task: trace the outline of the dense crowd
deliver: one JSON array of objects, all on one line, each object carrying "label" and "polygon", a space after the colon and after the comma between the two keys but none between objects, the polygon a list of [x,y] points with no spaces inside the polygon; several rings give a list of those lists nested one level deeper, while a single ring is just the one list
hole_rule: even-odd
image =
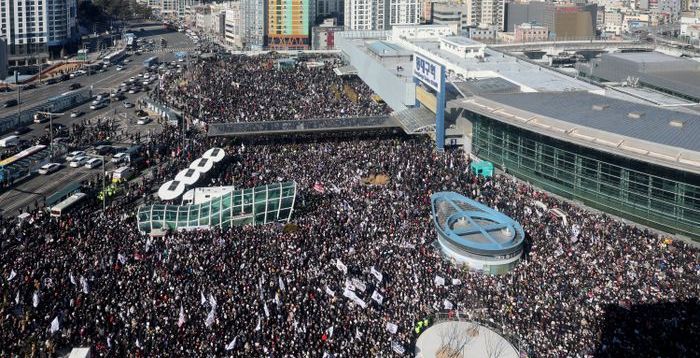
[{"label": "dense crowd", "polygon": [[207,123],[220,122],[248,122],[366,116],[388,114],[388,106],[371,99],[372,92],[358,77],[340,77],[332,71],[341,64],[338,58],[328,57],[288,62],[275,55],[255,56],[233,56],[224,60],[211,59],[199,61],[190,65],[186,71],[164,78],[162,87],[153,92],[154,99],[182,111],[189,120],[202,120]]},{"label": "dense crowd", "polygon": [[[681,307],[696,307],[700,283],[700,264],[698,250],[678,240],[668,240],[605,215],[585,211],[501,174],[489,180],[471,175],[461,150],[435,153],[429,139],[388,134],[348,135],[228,143],[229,165],[208,181],[245,187],[293,179],[300,186],[291,225],[264,225],[179,233],[153,238],[138,233],[135,220],[136,205],[110,206],[104,214],[91,205],[58,220],[36,211],[22,224],[8,218],[1,222],[0,356],[54,354],[66,347],[91,346],[96,356],[298,356],[321,357],[327,353],[337,357],[398,356],[397,350],[413,351],[415,322],[444,310],[443,301],[448,298],[462,312],[480,312],[480,318],[498,323],[508,335],[520,337],[520,346],[534,356],[633,356],[643,348],[644,356],[698,356],[698,311]],[[497,277],[462,270],[442,259],[431,243],[436,239],[429,212],[429,194],[448,189],[477,199],[520,221],[528,235],[528,254],[512,272]],[[164,132],[163,139],[147,148],[156,177],[169,177],[213,144],[202,137],[183,144],[176,132]],[[615,329],[607,314],[610,307],[621,308],[613,317],[622,321],[626,312],[638,312],[639,329]],[[540,210],[535,199],[568,215],[568,225]],[[356,295],[367,304],[364,308],[343,295],[353,278]],[[376,174],[388,175],[388,184],[368,185],[363,179]],[[637,308],[661,303],[672,305],[663,312]],[[375,291],[384,297],[381,304],[369,297]],[[448,285],[436,286],[436,274],[446,279]],[[397,325],[396,334],[387,330],[387,322]],[[338,259],[348,268],[346,273],[337,268]]]}]

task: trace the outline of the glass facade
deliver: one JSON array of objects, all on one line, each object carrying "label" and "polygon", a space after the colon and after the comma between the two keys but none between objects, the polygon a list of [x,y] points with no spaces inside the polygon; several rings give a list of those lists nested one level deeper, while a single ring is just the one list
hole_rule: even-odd
[{"label": "glass facade", "polygon": [[700,175],[636,160],[580,146],[506,124],[471,112],[469,117],[473,124],[472,152],[477,156],[505,168],[517,177],[564,197],[581,201],[590,206],[668,232],[681,234],[696,239],[700,238]]},{"label": "glass facade", "polygon": [[188,205],[170,205],[156,204],[140,207],[138,213],[138,222],[139,230],[145,233],[150,233],[153,229],[172,230],[184,230],[215,227],[226,228],[233,226],[254,225],[280,221],[289,221],[292,213],[296,194],[296,182],[285,182],[251,188],[234,190],[204,203]]}]

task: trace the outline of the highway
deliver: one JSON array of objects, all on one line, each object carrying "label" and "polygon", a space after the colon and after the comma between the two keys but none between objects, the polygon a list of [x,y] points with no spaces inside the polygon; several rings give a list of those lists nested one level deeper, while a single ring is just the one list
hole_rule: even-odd
[{"label": "highway", "polygon": [[[22,105],[28,107],[45,101],[51,97],[66,92],[71,83],[79,83],[84,87],[93,85],[93,92],[107,92],[111,88],[117,88],[122,82],[143,71],[143,60],[152,56],[158,56],[163,63],[175,60],[174,50],[195,50],[195,45],[184,33],[172,32],[164,32],[161,25],[144,27],[144,31],[133,31],[137,36],[157,40],[164,37],[167,42],[167,48],[128,56],[131,61],[123,71],[116,71],[114,66],[107,71],[89,76],[83,76],[52,85],[42,85],[35,89],[22,92]],[[17,184],[0,194],[0,213],[4,216],[17,215],[19,210],[34,206],[35,202],[41,204],[45,198],[73,182],[88,180],[92,178],[100,178],[102,168],[91,169],[83,168],[72,168],[60,158],[54,161],[64,164],[61,169],[49,175],[35,175]],[[121,102],[112,102],[109,107],[98,110],[89,110],[89,103],[65,111],[63,116],[54,118],[53,122],[62,124],[70,128],[73,123],[112,115],[118,119],[120,128],[129,133],[140,132],[145,140],[160,131],[160,124],[154,121],[146,125],[133,125],[135,108],[126,109]],[[46,135],[45,126],[49,123],[28,125],[31,131],[20,136],[24,140]],[[136,94],[125,94],[125,100],[135,104],[140,96],[145,95],[141,92]],[[0,103],[12,98],[16,98],[17,92],[0,94]],[[0,117],[17,111],[17,107],[0,109]],[[72,111],[86,112],[83,116],[76,118],[69,118]],[[107,156],[106,172],[115,169]],[[115,142],[114,144],[127,144]]]}]

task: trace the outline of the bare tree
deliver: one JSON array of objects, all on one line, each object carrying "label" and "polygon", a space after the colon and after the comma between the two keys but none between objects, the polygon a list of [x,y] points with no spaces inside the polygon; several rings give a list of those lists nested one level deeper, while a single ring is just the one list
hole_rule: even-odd
[{"label": "bare tree", "polygon": [[478,336],[479,332],[478,326],[473,323],[466,324],[454,322],[450,322],[442,325],[440,333],[441,345],[436,355],[439,358],[463,358],[463,353],[464,347],[476,337]]},{"label": "bare tree", "polygon": [[492,331],[486,332],[484,337],[486,354],[488,358],[499,358],[503,357],[506,353],[509,347],[509,343],[503,338],[498,334]]}]

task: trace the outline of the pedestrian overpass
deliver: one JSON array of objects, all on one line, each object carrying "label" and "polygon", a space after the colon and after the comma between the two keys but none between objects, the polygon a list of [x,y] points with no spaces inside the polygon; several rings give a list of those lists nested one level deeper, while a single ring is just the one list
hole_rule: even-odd
[{"label": "pedestrian overpass", "polygon": [[287,120],[277,121],[255,122],[213,123],[208,124],[208,136],[213,137],[223,136],[236,137],[258,135],[275,135],[328,132],[347,131],[358,131],[373,130],[393,128],[402,128],[401,124],[392,116],[387,115],[383,116],[313,119],[303,120]]}]

